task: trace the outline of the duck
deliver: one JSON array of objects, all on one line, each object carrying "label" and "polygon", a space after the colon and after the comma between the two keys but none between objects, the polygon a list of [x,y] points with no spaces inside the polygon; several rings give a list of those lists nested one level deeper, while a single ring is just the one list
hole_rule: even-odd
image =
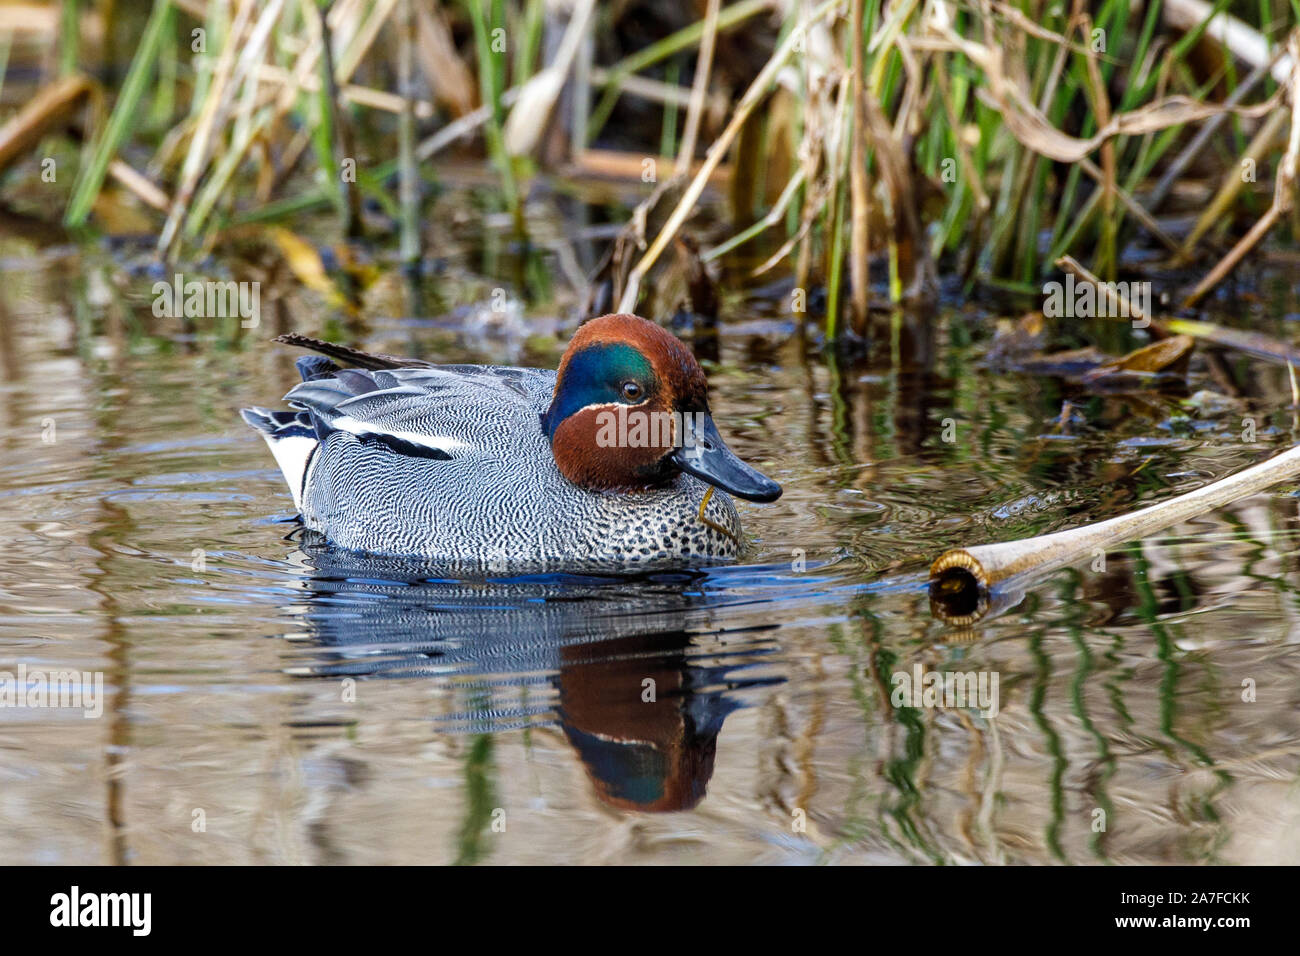
[{"label": "duck", "polygon": [[555,370],[488,365],[444,365],[357,350],[290,333],[276,340],[320,353],[296,360],[301,381],[283,397],[289,409],[243,408],[241,417],[264,438],[291,492],[301,523],[320,545],[366,555],[416,559],[448,571],[480,574],[654,570],[736,559],[742,549],[742,528],[733,497],[763,503],[779,499],[783,488],[728,449],[711,416],[706,376],[688,346],[657,324],[633,314],[610,314],[589,320],[576,330]]}]

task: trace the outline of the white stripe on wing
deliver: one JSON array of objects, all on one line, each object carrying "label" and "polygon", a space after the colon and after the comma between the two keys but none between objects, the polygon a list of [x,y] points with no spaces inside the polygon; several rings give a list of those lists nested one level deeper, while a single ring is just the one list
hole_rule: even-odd
[{"label": "white stripe on wing", "polygon": [[440,451],[449,454],[458,449],[470,447],[468,443],[451,436],[436,435],[377,427],[374,423],[357,420],[346,415],[334,418],[329,421],[329,427],[360,437],[370,435],[379,437],[386,436],[405,443]]}]

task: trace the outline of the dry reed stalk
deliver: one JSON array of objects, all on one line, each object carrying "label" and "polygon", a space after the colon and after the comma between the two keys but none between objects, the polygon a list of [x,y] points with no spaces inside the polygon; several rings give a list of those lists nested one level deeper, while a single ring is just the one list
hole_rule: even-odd
[{"label": "dry reed stalk", "polygon": [[[799,255],[795,267],[795,288],[807,289],[811,268],[812,244],[808,237],[822,208],[829,202],[835,181],[831,144],[838,138],[840,129],[846,121],[849,104],[848,98],[842,95],[830,116],[831,126],[830,134],[822,135],[824,118],[817,106],[825,100],[826,82],[815,87],[816,93],[812,99],[813,107],[805,112],[805,136],[800,148],[801,165],[808,188],[805,194],[798,230],[767,260],[752,271],[751,276],[756,277],[773,268],[786,258],[795,246],[799,245]],[[825,176],[819,175],[825,169]]]},{"label": "dry reed stalk", "polygon": [[[469,113],[453,121],[420,143],[415,154],[418,161],[423,162],[458,140],[469,135],[487,122],[492,116],[492,106],[482,106]],[[515,103],[521,88],[517,86],[505,91],[500,98],[503,106],[511,106]]]},{"label": "dry reed stalk", "polygon": [[516,104],[511,109],[503,128],[504,148],[510,156],[530,155],[536,151],[567,79],[577,58],[581,45],[591,26],[595,0],[576,0],[554,61],[522,84]]},{"label": "dry reed stalk", "polygon": [[1224,175],[1218,189],[1181,245],[1177,260],[1183,263],[1194,258],[1196,246],[1207,233],[1224,222],[1239,194],[1245,187],[1246,181],[1242,174],[1242,165],[1247,162],[1256,165],[1264,161],[1267,156],[1287,134],[1289,119],[1286,110],[1276,110],[1257,130],[1237,164]]},{"label": "dry reed stalk", "polygon": [[[1164,230],[1150,213],[1126,190],[1113,181],[1113,173],[1109,181],[1114,189],[1115,195],[1124,206],[1145,229],[1172,252],[1178,253],[1181,247],[1177,241]],[[1106,174],[1090,160],[1084,159],[1080,164],[1083,170],[1095,181],[1103,185],[1107,180]]]},{"label": "dry reed stalk", "polygon": [[1291,71],[1289,81],[1283,89],[1289,90],[1291,102],[1290,129],[1287,148],[1277,170],[1273,202],[1266,213],[1193,290],[1183,301],[1183,308],[1191,308],[1235,268],[1249,251],[1254,248],[1273,227],[1294,208],[1297,185],[1300,180],[1300,27],[1294,29],[1288,42]]},{"label": "dry reed stalk", "polygon": [[[596,86],[605,86],[615,82],[621,83],[621,92],[625,95],[664,105],[689,107],[692,101],[692,89],[671,83],[637,75],[619,76],[609,69],[602,67],[593,67],[590,72],[591,83]],[[726,98],[721,92],[710,93],[706,90],[704,111],[724,112],[728,105]]]},{"label": "dry reed stalk", "polygon": [[[314,7],[314,0],[299,0],[300,15],[306,28],[306,36],[292,71],[292,82],[285,85],[281,91],[277,107],[277,115],[283,115],[291,109],[305,83],[314,75],[321,52],[321,35]],[[335,24],[351,7],[351,0],[344,0],[331,8],[326,18],[328,23]]]},{"label": "dry reed stalk", "polygon": [[[240,2],[195,120],[178,186],[158,243],[158,251],[170,261],[177,255],[181,236],[195,236],[218,198],[214,190],[227,182],[250,148],[278,126],[302,91],[320,91],[321,81],[313,75],[322,54],[332,63],[334,46],[326,37],[336,35],[349,37],[329,77],[334,130],[340,155],[349,155],[338,102],[343,97],[365,106],[401,112],[404,107],[401,97],[347,83],[396,7],[397,0],[346,0],[332,5],[323,18],[312,0],[300,0],[306,35],[291,71],[265,62],[276,27],[284,11],[285,0],[269,0],[265,5],[247,0]],[[231,143],[216,156],[216,132],[233,120]],[[359,199],[354,191],[345,191],[352,222],[358,222]],[[259,92],[260,83],[278,84],[268,99]],[[416,105],[421,115],[432,115],[432,106],[426,103]],[[196,200],[198,184],[216,163]],[[271,114],[264,114],[263,107],[274,104]],[[179,137],[167,140],[164,145],[179,142]],[[239,108],[233,105],[239,90]],[[296,148],[299,156],[305,142]]]},{"label": "dry reed stalk", "polygon": [[[361,27],[351,38],[337,62],[335,72],[336,81],[341,84],[346,83],[351,78],[378,36],[380,31],[392,14],[399,0],[377,0]],[[331,25],[331,32],[335,32],[335,28]]]},{"label": "dry reed stalk", "polygon": [[[224,114],[228,97],[227,91],[233,86],[233,76],[239,61],[237,53],[255,7],[253,0],[243,0],[238,7],[225,44],[214,68],[206,99],[198,117],[182,169],[181,178],[173,198],[172,206],[160,235],[157,246],[158,253],[167,261],[173,261],[183,219],[187,213],[201,175],[207,163],[211,139],[218,119]],[[272,0],[277,14],[281,0]]]},{"label": "dry reed stalk", "polygon": [[675,171],[677,175],[686,174],[694,157],[697,136],[705,103],[718,27],[720,0],[708,0],[704,27],[683,135]]},{"label": "dry reed stalk", "polygon": [[[718,138],[710,147],[701,168],[692,180],[680,202],[650,247],[631,271],[618,308],[619,312],[634,312],[641,280],[671,241],[694,208],[712,172],[718,165],[748,117],[767,94],[769,88],[777,73],[794,50],[798,37],[792,32],[778,47],[738,103],[731,120]],[[810,21],[818,20],[841,6],[844,0],[827,0],[813,12]]]},{"label": "dry reed stalk", "polygon": [[[823,22],[810,22],[811,0],[803,0],[800,9],[800,19],[795,28],[805,38],[802,83],[806,105],[803,114],[803,131],[798,153],[806,184],[798,231],[777,252],[750,274],[755,277],[772,268],[785,259],[797,243],[799,250],[795,265],[794,283],[796,289],[807,289],[812,266],[813,243],[809,237],[819,210],[829,197],[830,170],[824,178],[820,175],[824,162],[829,156],[826,145],[831,137],[825,133],[844,117],[828,96],[834,85],[829,58],[825,54],[832,46],[829,27]],[[799,327],[802,335],[806,330],[808,313],[806,309]],[[840,102],[839,107],[847,107],[847,102]]]},{"label": "dry reed stalk", "polygon": [[[364,107],[400,115],[405,110],[405,99],[398,94],[353,84],[344,84],[339,87],[340,95],[347,101]],[[271,64],[260,64],[256,71],[256,77],[259,82],[276,86],[292,86],[296,91],[316,93],[320,91],[320,79],[314,75],[299,80],[289,69]],[[413,103],[416,116],[421,119],[431,118],[435,113],[433,104],[425,100],[415,99]]]},{"label": "dry reed stalk", "polygon": [[[1112,276],[1118,266],[1117,223],[1114,214],[1118,189],[1117,178],[1115,142],[1108,139],[1100,146],[1102,179],[1101,210],[1101,271]],[[1111,121],[1111,106],[1109,96],[1098,65],[1097,56],[1090,49],[1084,59],[1088,78],[1087,86],[1098,127],[1103,128]],[[1076,0],[1078,15],[1085,36],[1092,35],[1092,20],[1083,10],[1083,0]]]},{"label": "dry reed stalk", "polygon": [[1119,545],[1154,534],[1300,475],[1300,447],[1296,447],[1236,474],[1170,500],[1094,524],[1017,541],[948,550],[930,568],[930,593],[934,615],[955,626],[965,626],[1018,604],[1029,584],[1059,569],[1093,557]]},{"label": "dry reed stalk", "polygon": [[1231,349],[1256,358],[1282,365],[1300,364],[1300,350],[1261,333],[1222,327],[1209,322],[1172,318],[1161,319],[1145,315],[1111,286],[1105,283],[1071,257],[1065,256],[1055,262],[1057,266],[1096,286],[1100,295],[1105,295],[1112,306],[1108,314],[1113,317],[1128,315],[1148,322],[1149,331],[1157,338],[1184,335],[1214,346]]},{"label": "dry reed stalk", "polygon": [[1143,321],[1158,334],[1168,334],[1162,325],[1152,317],[1146,315],[1111,284],[1103,281],[1072,257],[1064,256],[1056,261],[1056,265],[1097,288],[1098,294],[1105,297],[1111,306],[1109,314],[1129,317]]},{"label": "dry reed stalk", "polygon": [[706,250],[701,255],[701,259],[706,262],[711,261],[780,222],[784,217],[798,189],[803,186],[806,176],[805,168],[801,166],[793,175],[772,207],[762,220],[732,239]]},{"label": "dry reed stalk", "polygon": [[91,80],[83,75],[76,74],[61,79],[43,88],[14,116],[0,128],[0,173],[31,151],[53,130],[66,126],[92,95],[95,88]]},{"label": "dry reed stalk", "polygon": [[[617,179],[640,180],[645,170],[645,154],[588,148],[574,156],[571,163],[573,169],[595,175]],[[730,181],[733,171],[729,164],[721,164],[710,172],[710,182],[716,185],[724,185]],[[670,165],[675,161],[673,156],[650,157],[657,164]],[[690,173],[698,172],[703,166],[703,160],[696,160],[691,165]]]},{"label": "dry reed stalk", "polygon": [[108,165],[108,174],[147,205],[158,211],[165,213],[170,209],[170,200],[166,193],[145,176],[120,159],[115,159]]},{"label": "dry reed stalk", "polygon": [[989,108],[999,111],[1007,129],[1022,145],[1043,156],[1064,163],[1075,163],[1117,136],[1133,136],[1160,131],[1170,127],[1200,122],[1224,112],[1248,118],[1258,118],[1272,112],[1277,104],[1277,96],[1254,106],[1223,106],[1203,103],[1183,95],[1167,96],[1136,109],[1113,114],[1092,136],[1085,138],[1072,136],[1054,127],[1040,109],[1029,100],[1027,91],[1007,74],[1002,65],[1003,57],[1000,49],[968,40],[946,26],[940,31],[947,43],[930,47],[962,53],[985,74],[988,84],[978,90],[979,97]]},{"label": "dry reed stalk", "polygon": [[868,123],[864,72],[864,0],[852,0],[850,23],[851,63],[850,94],[852,98],[853,123],[850,150],[850,201],[851,207],[850,260],[851,308],[852,329],[860,337],[865,336],[868,317],[869,293],[869,238],[870,188],[867,165]]},{"label": "dry reed stalk", "polygon": [[[1146,210],[1155,213],[1189,165],[1208,144],[1229,114],[1225,113],[1208,119],[1164,172],[1157,184],[1144,198]],[[1224,106],[1236,106],[1270,72],[1272,68],[1285,54],[1285,48],[1278,48],[1268,62],[1257,65],[1248,76],[1239,83],[1224,101]]]},{"label": "dry reed stalk", "polygon": [[418,39],[415,49],[422,73],[432,89],[435,100],[446,105],[454,117],[464,116],[473,110],[477,101],[477,89],[473,74],[461,59],[455,47],[451,31],[440,3],[431,0],[416,4]]}]

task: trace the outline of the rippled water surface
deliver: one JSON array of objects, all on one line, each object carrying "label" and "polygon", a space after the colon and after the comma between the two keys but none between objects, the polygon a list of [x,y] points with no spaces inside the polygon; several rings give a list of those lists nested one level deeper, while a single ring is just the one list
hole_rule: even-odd
[{"label": "rippled water surface", "polygon": [[[1059,382],[984,369],[991,319],[954,306],[926,328],[898,322],[890,345],[868,363],[831,362],[756,305],[731,308],[713,381],[715,417],[737,452],[783,483],[787,494],[773,506],[740,505],[752,549],[743,565],[637,579],[547,577],[483,582],[442,581],[425,569],[356,563],[300,540],[290,498],[263,444],[236,416],[241,404],[274,404],[294,381],[291,351],[263,343],[287,328],[428,359],[555,363],[555,350],[400,318],[399,306],[374,301],[359,330],[339,331],[297,300],[267,309],[268,321],[233,345],[148,314],[149,278],[124,278],[113,260],[5,238],[0,256],[0,667],[103,673],[103,712],[0,707],[0,860],[25,863],[842,862],[885,863],[1300,862],[1300,601],[1296,485],[1281,487],[1047,579],[1010,612],[961,632],[931,617],[924,569],[943,549],[1058,529],[1172,495],[1267,456],[1295,439],[1286,370],[1236,360],[1192,362],[1191,389],[1218,396],[1070,394]],[[894,706],[894,676],[921,670],[996,674],[1000,709]],[[1253,319],[1288,337],[1295,290],[1283,286]],[[1258,423],[1256,441],[1243,440],[1243,417]]]}]

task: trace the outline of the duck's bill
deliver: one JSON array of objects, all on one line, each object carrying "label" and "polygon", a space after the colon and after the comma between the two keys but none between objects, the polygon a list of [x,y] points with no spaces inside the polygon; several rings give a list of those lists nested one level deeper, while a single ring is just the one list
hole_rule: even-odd
[{"label": "duck's bill", "polygon": [[781,486],[740,459],[726,446],[709,415],[683,415],[686,422],[687,435],[682,447],[673,452],[671,459],[680,469],[708,483],[737,497],[757,502],[772,502],[782,495]]}]

